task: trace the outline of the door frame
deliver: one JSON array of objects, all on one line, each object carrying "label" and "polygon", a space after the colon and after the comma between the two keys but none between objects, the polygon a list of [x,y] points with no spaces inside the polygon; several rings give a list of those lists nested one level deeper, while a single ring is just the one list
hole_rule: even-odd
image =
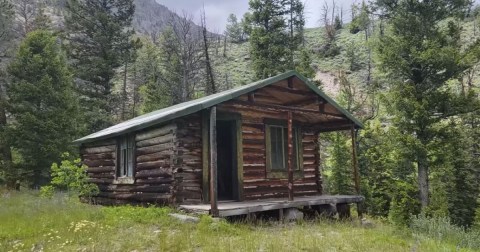
[{"label": "door frame", "polygon": [[[243,189],[243,151],[242,128],[242,119],[241,114],[233,112],[223,112],[219,111],[217,114],[217,121],[232,121],[235,129],[233,137],[236,143],[233,147],[234,157],[236,156],[235,164],[237,168],[237,172],[236,176],[237,180],[237,188],[234,188],[233,192],[235,200],[242,201],[244,200]],[[202,177],[202,195],[204,203],[208,203],[210,199],[209,190],[210,177],[209,174],[209,152],[210,148],[209,139],[209,110],[204,110],[202,114],[202,170],[203,168]]]}]

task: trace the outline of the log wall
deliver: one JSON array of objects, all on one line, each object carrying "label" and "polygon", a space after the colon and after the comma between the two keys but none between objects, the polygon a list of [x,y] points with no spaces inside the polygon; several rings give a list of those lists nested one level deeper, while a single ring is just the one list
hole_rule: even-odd
[{"label": "log wall", "polygon": [[[288,179],[286,171],[285,178],[267,178],[265,136],[265,119],[273,119],[286,120],[286,113],[259,108],[254,106],[240,105],[233,103],[227,102],[217,107],[220,111],[226,113],[240,113],[242,118],[243,170],[244,171],[243,178],[244,200],[249,200],[269,198],[288,197]],[[321,177],[319,174],[319,159],[317,155],[318,149],[316,145],[317,141],[314,130],[302,127],[303,169],[303,175],[294,179],[294,195],[299,196],[318,195],[322,193],[321,186]]]},{"label": "log wall", "polygon": [[175,194],[175,199],[176,203],[201,203],[202,199],[202,136],[201,127],[202,122],[200,113],[196,113],[176,120],[176,124],[178,128],[176,135],[174,174],[176,183]]},{"label": "log wall", "polygon": [[115,180],[116,162],[116,139],[103,140],[91,145],[82,145],[81,152],[83,163],[88,166],[87,170],[90,181],[98,185],[100,192],[96,199],[99,204],[144,203],[169,204],[174,202],[175,185],[176,186],[174,174],[175,167],[174,162],[174,156],[176,148],[175,140],[178,131],[177,124],[172,123],[152,128],[138,132],[135,136],[135,148],[134,183],[119,183]]}]

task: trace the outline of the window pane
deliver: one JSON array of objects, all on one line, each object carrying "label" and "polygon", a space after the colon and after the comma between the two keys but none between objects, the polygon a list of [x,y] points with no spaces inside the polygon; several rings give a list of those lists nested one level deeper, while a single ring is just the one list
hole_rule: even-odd
[{"label": "window pane", "polygon": [[270,128],[271,150],[271,161],[272,169],[285,169],[285,164],[284,160],[285,154],[284,144],[283,129],[282,127],[276,127],[272,126]]}]

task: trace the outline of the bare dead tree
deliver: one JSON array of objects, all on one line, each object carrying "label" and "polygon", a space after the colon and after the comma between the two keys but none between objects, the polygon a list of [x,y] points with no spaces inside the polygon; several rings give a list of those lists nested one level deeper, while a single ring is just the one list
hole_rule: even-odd
[{"label": "bare dead tree", "polygon": [[192,99],[196,90],[196,86],[201,77],[203,54],[201,35],[200,30],[195,30],[192,16],[184,11],[180,17],[173,13],[168,19],[166,23],[170,30],[163,37],[163,41],[159,42],[163,52],[162,69],[169,69],[159,76],[160,81],[166,84],[172,95],[172,101],[174,104],[184,102]]},{"label": "bare dead tree", "polygon": [[203,44],[205,60],[206,79],[206,83],[205,92],[208,95],[213,94],[217,92],[217,88],[216,88],[214,76],[209,55],[209,49],[210,43],[209,41],[207,27],[206,28],[205,11],[203,7],[203,10],[201,14],[201,24],[202,30]]},{"label": "bare dead tree", "polygon": [[33,29],[33,25],[34,21],[37,11],[37,4],[35,0],[17,0],[15,1],[14,2],[14,7],[17,18],[17,27],[16,31],[18,35],[18,36],[23,37]]}]

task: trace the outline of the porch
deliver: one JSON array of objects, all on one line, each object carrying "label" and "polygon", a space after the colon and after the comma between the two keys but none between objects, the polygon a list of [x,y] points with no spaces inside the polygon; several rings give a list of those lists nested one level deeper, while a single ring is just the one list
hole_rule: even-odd
[{"label": "porch", "polygon": [[[244,215],[274,210],[282,210],[292,208],[310,207],[312,208],[330,205],[340,206],[342,207],[352,203],[358,203],[364,200],[364,196],[350,195],[318,195],[314,196],[310,196],[296,197],[292,200],[285,199],[281,198],[277,199],[270,199],[247,201],[233,202],[235,201],[218,201],[218,216],[221,217]],[[188,212],[200,214],[211,214],[211,204],[185,204],[179,205],[179,209]]]}]

